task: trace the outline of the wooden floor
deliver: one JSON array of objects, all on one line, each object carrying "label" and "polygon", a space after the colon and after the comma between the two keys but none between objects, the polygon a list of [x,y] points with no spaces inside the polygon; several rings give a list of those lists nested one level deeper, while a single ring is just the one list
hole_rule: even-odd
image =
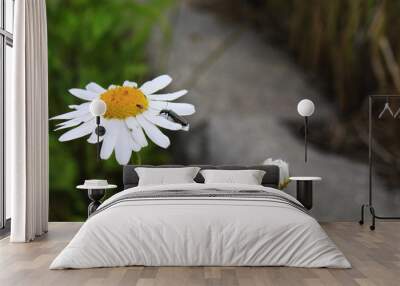
[{"label": "wooden floor", "polygon": [[367,226],[360,226],[356,223],[342,222],[336,223],[323,224],[324,228],[351,262],[354,268],[348,270],[332,269],[312,269],[281,267],[133,267],[78,270],[48,270],[49,265],[54,258],[58,254],[80,227],[81,223],[51,223],[49,233],[43,237],[31,243],[25,244],[10,244],[7,237],[0,241],[0,286],[35,285],[66,285],[70,286],[81,285],[138,285],[142,286],[163,285],[171,286],[186,285],[254,285],[258,286],[265,285],[380,285],[388,286],[393,285],[400,285],[400,222],[379,222],[375,232],[371,232]]}]

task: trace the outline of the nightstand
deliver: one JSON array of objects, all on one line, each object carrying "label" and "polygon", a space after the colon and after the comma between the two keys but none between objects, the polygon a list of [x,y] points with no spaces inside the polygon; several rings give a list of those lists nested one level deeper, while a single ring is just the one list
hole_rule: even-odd
[{"label": "nightstand", "polygon": [[297,185],[296,196],[298,201],[302,203],[306,209],[310,210],[313,206],[313,182],[316,181],[320,181],[323,179],[320,177],[308,177],[305,176],[301,177],[290,177],[289,180],[294,181],[296,181]]},{"label": "nightstand", "polygon": [[85,185],[80,185],[75,188],[79,189],[83,189],[87,190],[89,199],[91,200],[91,202],[88,207],[88,217],[94,212],[95,212],[100,205],[101,203],[100,201],[104,196],[107,189],[112,189],[117,188],[117,185],[109,185],[111,184],[100,186],[91,185],[83,184]]}]

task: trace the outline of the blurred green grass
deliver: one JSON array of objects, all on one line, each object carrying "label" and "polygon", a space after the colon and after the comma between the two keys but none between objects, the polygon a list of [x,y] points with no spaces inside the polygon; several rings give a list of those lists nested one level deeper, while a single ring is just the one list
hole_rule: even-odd
[{"label": "blurred green grass", "polygon": [[[105,87],[111,84],[120,84],[125,80],[132,80],[141,83],[152,74],[146,50],[153,28],[158,27],[164,36],[168,37],[170,30],[167,17],[169,9],[174,5],[174,0],[151,0],[147,1],[119,0],[108,1],[104,0],[48,0],[47,5],[49,73],[49,111],[50,117],[67,112],[69,104],[79,104],[83,102],[68,93],[68,89],[76,87],[81,88],[93,81]],[[76,190],[75,186],[90,178],[104,178],[120,186],[122,182],[122,167],[118,165],[113,156],[109,160],[97,162],[95,145],[88,144],[84,138],[62,143],[58,142],[58,138],[63,132],[53,132],[55,122],[51,121],[49,134],[50,154],[50,208],[49,213],[50,221],[80,221],[86,218],[86,209],[88,201],[86,192]],[[141,151],[142,163],[153,164],[159,164],[167,162],[170,158],[169,153],[152,145]],[[135,160],[134,153],[131,160]]]}]

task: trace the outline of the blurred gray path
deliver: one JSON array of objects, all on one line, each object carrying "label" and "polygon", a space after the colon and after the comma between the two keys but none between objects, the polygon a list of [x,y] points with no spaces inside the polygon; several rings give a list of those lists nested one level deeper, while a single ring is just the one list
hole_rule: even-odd
[{"label": "blurred gray path", "polygon": [[[178,88],[186,88],[190,91],[183,101],[195,104],[197,112],[191,117],[192,131],[184,135],[184,142],[190,156],[189,160],[194,163],[229,164],[257,164],[270,157],[283,159],[289,162],[291,174],[298,176],[303,175],[322,176],[324,181],[314,184],[314,208],[311,213],[321,221],[359,219],[360,205],[367,201],[368,181],[368,167],[345,158],[321,152],[310,146],[308,165],[304,164],[304,152],[303,141],[284,125],[286,120],[298,120],[301,125],[302,119],[297,113],[296,107],[299,100],[307,97],[316,103],[316,113],[310,120],[317,120],[323,117],[334,118],[332,109],[317,90],[308,85],[301,70],[293,64],[285,53],[278,50],[246,27],[240,27],[221,21],[211,14],[182,3],[173,19],[173,37],[167,53],[166,64],[162,69],[174,77],[174,86]],[[377,210],[382,214],[400,214],[400,191],[396,197],[379,190],[381,183],[377,181],[376,202]],[[295,183],[291,183],[286,191],[294,195]],[[151,45],[159,48],[161,45]]]}]

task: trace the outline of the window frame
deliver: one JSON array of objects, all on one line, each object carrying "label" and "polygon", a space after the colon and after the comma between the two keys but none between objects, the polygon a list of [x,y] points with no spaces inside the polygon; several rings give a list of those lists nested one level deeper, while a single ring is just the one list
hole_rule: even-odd
[{"label": "window frame", "polygon": [[6,45],[13,49],[13,34],[7,31],[6,22],[6,16],[11,17],[9,15],[6,15],[6,1],[11,1],[13,14],[11,16],[14,20],[14,12],[15,0],[1,0],[0,7],[1,18],[0,25],[0,61],[1,65],[0,70],[0,237],[9,231],[10,225],[10,219],[6,219],[6,200],[5,177],[5,130],[6,126],[5,121],[5,108],[6,86],[6,62],[7,57],[6,52]]}]

